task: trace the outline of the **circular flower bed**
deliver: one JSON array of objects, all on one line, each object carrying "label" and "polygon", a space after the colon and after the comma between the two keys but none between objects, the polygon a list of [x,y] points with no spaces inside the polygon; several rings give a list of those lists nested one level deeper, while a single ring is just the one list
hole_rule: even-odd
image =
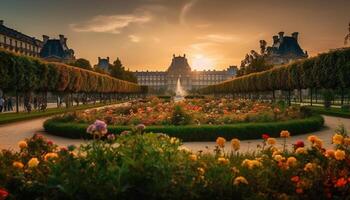
[{"label": "circular flower bed", "polygon": [[[73,146],[59,147],[41,136],[36,135],[19,143],[20,151],[16,152],[5,150],[0,151],[0,199],[148,199],[297,199],[346,199],[350,198],[349,190],[350,186],[350,139],[342,128],[337,130],[332,140],[334,144],[334,149],[324,149],[322,140],[313,135],[307,138],[308,142],[298,141],[290,148],[285,145],[291,134],[289,131],[285,130],[279,134],[284,140],[282,145],[276,145],[276,140],[267,134],[263,135],[260,147],[253,153],[240,153],[240,141],[234,138],[228,146],[225,137],[220,137],[216,139],[217,146],[214,152],[202,152],[194,153],[183,147],[179,139],[162,134],[143,133],[143,126],[133,132],[125,132],[119,136],[107,135],[105,140],[95,140],[78,147]],[[100,128],[95,129],[94,134],[104,134],[104,125],[98,123]]]},{"label": "circular flower bed", "polygon": [[282,104],[274,104],[270,103],[246,100],[210,99],[192,99],[177,103],[154,98],[144,101],[133,101],[125,106],[111,107],[100,109],[95,109],[71,113],[66,114],[49,120],[44,123],[44,128],[49,133],[72,138],[93,138],[94,134],[85,134],[87,128],[89,133],[93,132],[96,127],[101,127],[97,124],[88,127],[88,124],[104,121],[109,126],[108,131],[115,134],[119,134],[125,130],[130,130],[137,124],[141,124],[146,125],[146,132],[163,133],[179,138],[185,141],[211,141],[220,135],[228,138],[251,139],[260,138],[261,133],[268,132],[274,136],[278,135],[280,131],[286,128],[294,134],[301,134],[316,131],[322,127],[324,122],[321,116],[313,115],[303,107],[294,106],[288,107]]},{"label": "circular flower bed", "polygon": [[301,111],[300,107],[296,106],[287,106],[263,102],[247,100],[213,99],[191,99],[176,103],[172,101],[168,101],[155,98],[151,98],[145,101],[131,101],[127,106],[109,107],[102,109],[93,109],[85,111],[76,112],[67,114],[61,117],[61,121],[67,121],[81,123],[86,123],[90,124],[96,120],[103,120],[109,125],[130,125],[145,124],[146,126],[155,125],[200,125],[209,124],[214,125],[233,124],[251,122],[266,122],[285,121],[293,119],[300,119],[305,117],[305,112]]}]

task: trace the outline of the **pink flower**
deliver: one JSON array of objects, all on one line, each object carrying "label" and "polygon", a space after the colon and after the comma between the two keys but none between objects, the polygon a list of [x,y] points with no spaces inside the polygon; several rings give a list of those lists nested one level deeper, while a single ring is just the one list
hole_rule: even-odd
[{"label": "pink flower", "polygon": [[267,134],[262,134],[262,138],[265,140],[267,140],[270,136]]},{"label": "pink flower", "polygon": [[305,145],[303,141],[299,140],[294,144],[294,148],[304,147]]},{"label": "pink flower", "polygon": [[0,188],[0,200],[5,200],[9,194],[5,189]]}]

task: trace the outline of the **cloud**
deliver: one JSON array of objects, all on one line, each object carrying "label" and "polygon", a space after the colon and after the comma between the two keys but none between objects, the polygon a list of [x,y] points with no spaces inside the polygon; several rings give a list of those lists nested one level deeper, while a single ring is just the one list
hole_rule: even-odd
[{"label": "cloud", "polygon": [[129,35],[129,38],[132,42],[137,43],[141,41],[141,38],[135,35]]},{"label": "cloud", "polygon": [[149,22],[151,19],[151,17],[147,15],[139,15],[127,14],[125,15],[100,15],[96,16],[89,20],[80,24],[72,24],[70,25],[73,30],[77,32],[89,32],[108,33],[119,34],[123,28],[125,28],[132,24],[141,24]]},{"label": "cloud", "polygon": [[179,18],[180,24],[185,24],[186,22],[186,16],[189,12],[193,6],[194,6],[197,1],[198,0],[192,0],[190,1],[183,6],[180,12],[180,14]]},{"label": "cloud", "polygon": [[210,34],[206,35],[197,37],[197,39],[207,41],[219,43],[232,42],[241,40],[236,36],[232,35],[215,34]]}]

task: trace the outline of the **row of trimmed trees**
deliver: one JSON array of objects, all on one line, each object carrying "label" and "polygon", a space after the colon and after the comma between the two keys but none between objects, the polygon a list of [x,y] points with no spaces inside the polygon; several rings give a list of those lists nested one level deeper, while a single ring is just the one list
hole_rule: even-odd
[{"label": "row of trimmed trees", "polygon": [[297,89],[301,94],[302,89],[310,89],[311,93],[311,102],[313,91],[317,91],[318,89],[339,90],[341,91],[341,102],[343,105],[344,97],[344,91],[350,87],[350,48],[343,48],[330,51],[330,52],[319,54],[318,56],[307,59],[297,61],[280,67],[276,67],[266,71],[255,73],[240,77],[200,89],[198,93],[207,94],[238,94],[264,92],[270,92],[274,100],[275,96],[275,91],[278,90],[287,91],[290,100],[291,91]]},{"label": "row of trimmed trees", "polygon": [[18,100],[18,95],[21,94],[26,98],[33,92],[47,94],[48,92],[57,93],[65,97],[75,93],[83,94],[87,95],[91,94],[103,97],[109,96],[112,97],[116,94],[139,94],[147,91],[147,88],[140,86],[136,84],[111,77],[111,76],[63,64],[64,63],[56,63],[44,62],[38,59],[18,55],[5,51],[0,51],[0,89],[6,93],[15,93]]}]

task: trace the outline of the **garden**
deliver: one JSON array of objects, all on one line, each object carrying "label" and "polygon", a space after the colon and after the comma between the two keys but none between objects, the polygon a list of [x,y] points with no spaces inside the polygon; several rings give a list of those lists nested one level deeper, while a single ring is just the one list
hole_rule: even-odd
[{"label": "garden", "polygon": [[230,138],[236,137],[242,139],[246,139],[259,138],[262,133],[269,132],[273,135],[278,135],[281,130],[288,128],[296,134],[311,132],[320,129],[323,125],[323,120],[321,116],[312,114],[308,108],[297,106],[287,106],[283,102],[275,103],[259,101],[239,99],[238,100],[213,98],[189,99],[179,102],[152,97],[148,99],[131,101],[126,106],[109,107],[98,109],[92,109],[84,111],[78,111],[62,115],[49,120],[44,125],[47,132],[63,136],[81,138],[92,138],[85,131],[88,125],[97,120],[105,121],[109,126],[110,132],[117,134],[129,129],[138,124],[143,124],[148,127],[146,131],[163,133],[180,138],[184,141],[211,141],[221,135]]},{"label": "garden", "polygon": [[279,133],[279,137],[283,138],[282,148],[277,148],[276,139],[267,134],[261,135],[261,145],[253,152],[244,153],[240,152],[240,140],[234,137],[227,146],[225,137],[217,137],[216,142],[216,149],[212,152],[201,152],[195,153],[183,147],[181,141],[177,138],[163,134],[145,133],[145,125],[137,125],[132,131],[125,131],[117,136],[108,132],[107,125],[102,121],[95,121],[88,129],[89,134],[95,135],[95,141],[79,146],[59,147],[39,134],[18,143],[20,151],[16,152],[5,150],[0,151],[0,199],[141,199],[282,199],[343,199],[349,195],[350,183],[349,167],[350,139],[345,129],[340,127],[331,139],[334,145],[334,149],[324,149],[322,140],[314,135],[309,136],[306,141],[296,141],[291,151],[286,148],[286,142],[293,133],[284,130]]}]

